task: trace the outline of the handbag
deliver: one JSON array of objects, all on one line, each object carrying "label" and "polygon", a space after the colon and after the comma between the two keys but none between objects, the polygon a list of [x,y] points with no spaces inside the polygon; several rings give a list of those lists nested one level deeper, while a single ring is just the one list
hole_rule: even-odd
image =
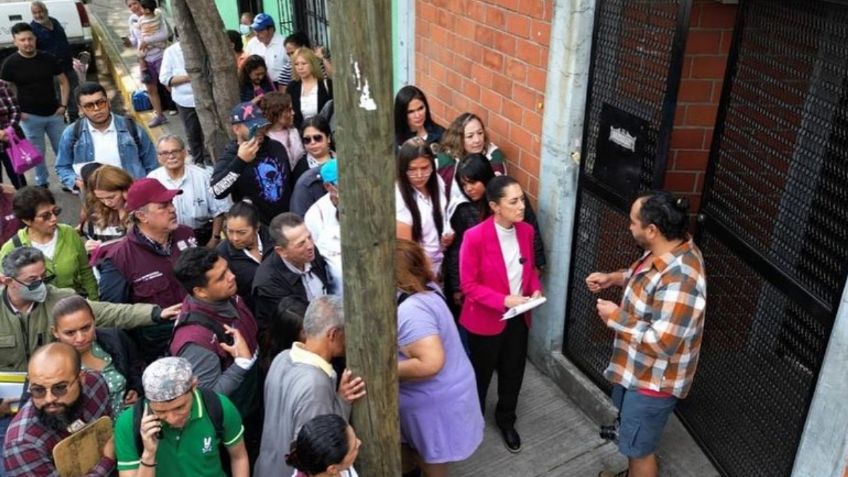
[{"label": "handbag", "polygon": [[13,169],[16,174],[22,174],[44,162],[44,158],[41,152],[29,141],[18,136],[13,127],[7,127],[5,131],[7,139],[6,151],[12,165]]},{"label": "handbag", "polygon": [[153,107],[148,94],[146,90],[137,90],[132,94],[131,98],[133,109],[137,112],[147,111],[153,109]]}]

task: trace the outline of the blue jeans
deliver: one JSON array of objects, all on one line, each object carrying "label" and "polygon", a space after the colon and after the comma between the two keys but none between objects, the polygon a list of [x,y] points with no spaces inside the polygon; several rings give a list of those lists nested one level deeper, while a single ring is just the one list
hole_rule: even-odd
[{"label": "blue jeans", "polygon": [[45,157],[45,162],[35,168],[35,185],[47,185],[49,177],[46,165],[46,156],[45,133],[49,139],[55,156],[58,153],[61,136],[66,126],[64,122],[64,118],[56,115],[46,116],[39,116],[27,113],[26,118],[22,120],[20,124],[26,137]]},{"label": "blue jeans", "polygon": [[6,432],[12,419],[12,416],[5,416],[0,418],[0,477],[5,477],[5,468],[3,464],[5,458],[3,450],[4,446]]}]

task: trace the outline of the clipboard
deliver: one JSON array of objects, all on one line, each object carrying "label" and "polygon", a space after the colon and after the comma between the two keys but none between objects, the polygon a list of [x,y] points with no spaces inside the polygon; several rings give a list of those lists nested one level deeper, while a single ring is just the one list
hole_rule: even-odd
[{"label": "clipboard", "polygon": [[112,419],[107,416],[102,416],[94,422],[90,423],[75,433],[62,440],[54,447],[52,452],[56,470],[61,477],[82,477],[94,468],[102,457],[102,451],[103,447],[113,434]]},{"label": "clipboard", "polygon": [[540,306],[548,300],[543,296],[541,296],[530,300],[525,303],[510,309],[502,315],[501,322],[523,314],[527,311],[531,310]]},{"label": "clipboard", "polygon": [[0,373],[0,399],[13,401],[11,405],[11,410],[14,414],[19,411],[20,401],[23,395],[27,376],[27,372],[17,372],[5,371]]}]

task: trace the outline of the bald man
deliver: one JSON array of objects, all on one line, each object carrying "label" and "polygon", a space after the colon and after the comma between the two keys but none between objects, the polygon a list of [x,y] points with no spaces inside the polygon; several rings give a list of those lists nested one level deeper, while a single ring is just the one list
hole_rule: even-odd
[{"label": "bald man", "polygon": [[[74,348],[64,343],[52,343],[36,349],[29,361],[28,370],[31,398],[13,419],[7,433],[4,448],[4,463],[7,477],[57,475],[51,452],[56,444],[84,425],[104,416],[112,416],[107,383],[99,373],[89,373],[81,370],[80,356]],[[103,447],[101,460],[84,476],[91,477],[111,475],[115,468],[114,442],[111,438]]]}]

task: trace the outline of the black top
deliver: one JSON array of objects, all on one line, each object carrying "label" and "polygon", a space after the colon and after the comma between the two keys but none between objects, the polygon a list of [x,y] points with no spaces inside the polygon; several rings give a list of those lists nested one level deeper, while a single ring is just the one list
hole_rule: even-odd
[{"label": "black top", "polygon": [[[265,258],[257,270],[254,278],[252,290],[253,298],[256,310],[255,316],[261,330],[268,328],[273,317],[278,303],[282,298],[292,295],[296,295],[308,301],[306,290],[300,275],[291,271],[282,260],[278,254],[274,253]],[[315,258],[311,264],[311,271],[323,282],[325,294],[331,289],[328,271],[324,260],[316,247]]]},{"label": "black top", "polygon": [[290,211],[304,217],[308,209],[327,192],[324,188],[322,179],[320,175],[320,165],[301,173],[295,184],[290,205]]},{"label": "black top", "polygon": [[31,58],[25,58],[17,52],[10,55],[3,64],[0,70],[0,78],[16,85],[18,91],[17,98],[22,112],[39,116],[49,116],[54,114],[60,105],[54,89],[54,77],[62,73],[60,65],[54,56],[41,51],[36,51],[36,55]]},{"label": "black top", "polygon": [[[256,262],[245,254],[243,250],[236,249],[229,241],[225,240],[217,245],[217,250],[220,256],[228,262],[229,268],[235,276],[237,285],[238,295],[242,297],[249,308],[255,313],[255,309],[252,294],[252,286],[255,274],[260,264]],[[262,259],[267,258],[270,254],[274,252],[274,245],[269,232],[265,226],[261,225],[258,232],[262,247]]]},{"label": "black top", "polygon": [[116,328],[96,328],[96,340],[107,354],[111,356],[113,364],[118,372],[126,378],[126,391],[135,390],[140,398],[144,395],[141,377],[145,367],[145,364],[139,355],[135,345],[126,332]]},{"label": "black top", "polygon": [[227,145],[220,159],[216,162],[211,182],[211,188],[217,199],[222,199],[231,193],[233,202],[248,199],[258,208],[261,222],[266,225],[278,214],[288,211],[293,187],[293,182],[290,164],[285,147],[280,143],[267,137],[263,141],[254,160],[248,163],[237,157],[238,143],[234,140]]},{"label": "black top", "polygon": [[[302,81],[291,81],[286,88],[286,93],[290,95],[292,103],[292,108],[294,112],[294,125],[300,130],[304,119],[301,109],[301,99]],[[318,91],[317,95],[318,103],[317,112],[320,113],[327,102],[332,99],[333,95],[332,80],[328,79],[318,80]]]}]

